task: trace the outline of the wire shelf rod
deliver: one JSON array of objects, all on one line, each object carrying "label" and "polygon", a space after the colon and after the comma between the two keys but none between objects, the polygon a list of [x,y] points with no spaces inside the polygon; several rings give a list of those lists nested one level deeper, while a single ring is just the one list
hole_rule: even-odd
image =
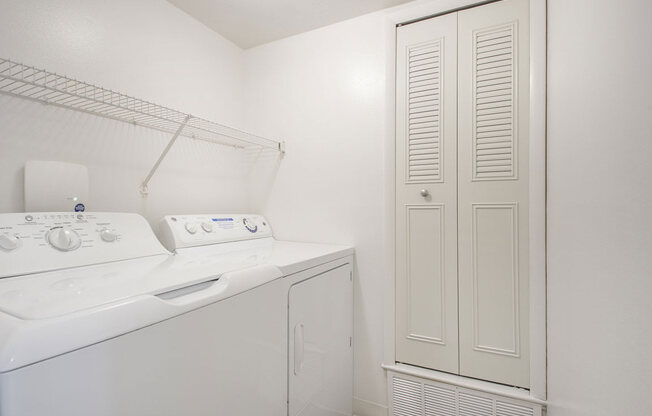
[{"label": "wire shelf rod", "polygon": [[143,197],[147,196],[149,192],[148,186],[149,182],[158,168],[165,157],[181,133],[187,123],[191,117],[189,114],[180,125],[167,145],[142,183],[140,189],[140,191]]},{"label": "wire shelf rod", "polygon": [[[62,107],[169,132],[173,132],[183,121],[187,114],[147,101],[139,99],[91,84],[5,59],[0,59],[0,92],[11,95],[34,100]],[[252,134],[203,119],[191,116],[181,136],[241,148],[252,146],[268,148],[283,152],[283,147],[280,142]]]}]

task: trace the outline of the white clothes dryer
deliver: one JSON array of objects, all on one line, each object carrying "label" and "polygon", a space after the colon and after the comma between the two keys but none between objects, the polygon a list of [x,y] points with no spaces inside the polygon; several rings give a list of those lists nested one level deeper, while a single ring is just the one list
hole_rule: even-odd
[{"label": "white clothes dryer", "polygon": [[163,244],[177,255],[177,259],[189,262],[218,262],[236,256],[259,265],[273,266],[282,276],[283,304],[287,312],[284,334],[287,348],[287,378],[279,381],[287,385],[287,413],[291,416],[352,416],[353,350],[353,247],[299,242],[280,241],[273,238],[271,227],[264,217],[256,215],[217,215],[176,215],[163,217],[160,230]]}]

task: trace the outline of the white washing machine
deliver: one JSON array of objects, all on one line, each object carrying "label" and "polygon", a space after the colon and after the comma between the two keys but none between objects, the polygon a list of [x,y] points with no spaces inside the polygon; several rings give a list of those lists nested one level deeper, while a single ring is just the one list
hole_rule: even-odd
[{"label": "white washing machine", "polygon": [[[304,323],[303,343],[288,345],[288,320],[293,316],[287,305],[300,285],[290,286],[308,267],[317,274],[325,264],[341,262],[344,268],[350,267],[350,249],[322,246],[322,251],[310,260],[295,254],[274,254],[250,241],[262,242],[266,239],[235,242],[237,236],[231,232],[229,242],[217,245],[219,256],[203,247],[182,255],[171,256],[158,242],[144,218],[134,214],[88,213],[38,213],[30,214],[0,214],[0,416],[149,415],[285,415],[292,406],[287,397],[298,397],[301,409],[328,408],[320,398],[329,387],[298,393],[288,375],[288,354],[303,349],[303,356],[296,357],[298,372],[295,378],[314,373],[311,366],[311,348]],[[276,258],[293,273],[285,278],[283,269],[268,260]],[[245,228],[242,240],[258,236]],[[219,235],[218,228],[207,236]]]}]

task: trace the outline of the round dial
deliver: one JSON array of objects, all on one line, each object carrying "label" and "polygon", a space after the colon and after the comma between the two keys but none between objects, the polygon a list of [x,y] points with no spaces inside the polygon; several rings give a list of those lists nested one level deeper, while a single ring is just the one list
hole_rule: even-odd
[{"label": "round dial", "polygon": [[243,218],[243,223],[246,229],[249,231],[253,233],[257,232],[258,228],[257,224],[252,220],[247,218]]},{"label": "round dial", "polygon": [[47,239],[50,245],[55,248],[62,251],[72,251],[78,249],[81,244],[81,238],[77,232],[67,227],[54,227],[48,232]]},{"label": "round dial", "polygon": [[0,234],[0,248],[1,248],[8,251],[12,251],[18,248],[20,241],[18,237],[7,234]]},{"label": "round dial", "polygon": [[117,237],[117,233],[114,231],[107,228],[105,228],[100,231],[100,236],[103,241],[108,242],[112,242],[116,241]]},{"label": "round dial", "polygon": [[186,223],[185,226],[186,231],[191,234],[195,234],[197,231],[197,224],[193,223]]},{"label": "round dial", "polygon": [[202,222],[201,226],[204,231],[208,233],[212,232],[213,228],[213,226],[212,222]]}]

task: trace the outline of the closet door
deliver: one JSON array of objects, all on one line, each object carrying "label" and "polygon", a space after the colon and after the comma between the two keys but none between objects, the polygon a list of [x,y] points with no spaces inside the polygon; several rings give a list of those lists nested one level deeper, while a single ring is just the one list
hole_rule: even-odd
[{"label": "closet door", "polygon": [[396,361],[456,373],[458,369],[457,277],[457,153],[456,145],[457,125],[457,42],[456,13],[400,27],[397,31],[396,109]]},{"label": "closet door", "polygon": [[504,0],[458,13],[459,71],[459,122],[458,126],[459,172],[459,284],[460,374],[522,387],[529,387],[529,375],[528,200],[528,160],[529,156],[528,137],[529,67],[528,0]]}]

